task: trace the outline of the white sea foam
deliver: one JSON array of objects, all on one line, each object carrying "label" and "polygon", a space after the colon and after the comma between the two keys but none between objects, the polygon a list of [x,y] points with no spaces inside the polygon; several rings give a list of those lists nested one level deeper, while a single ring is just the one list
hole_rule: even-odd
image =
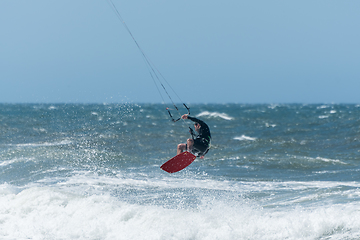
[{"label": "white sea foam", "polygon": [[270,109],[274,109],[280,106],[281,105],[276,104],[272,104],[267,107]]},{"label": "white sea foam", "polygon": [[346,163],[340,160],[336,159],[332,159],[320,157],[316,157],[316,160],[320,160],[326,162],[335,163],[346,164]]},{"label": "white sea foam", "polygon": [[0,162],[0,166],[4,167],[5,166],[12,165],[10,164],[21,162],[25,163],[26,162],[32,161],[35,159],[33,158],[26,158],[20,157],[22,158],[16,158],[7,160],[3,160]]},{"label": "white sea foam", "polygon": [[317,109],[322,109],[329,108],[331,106],[325,105],[320,105],[322,106],[318,106]]},{"label": "white sea foam", "polygon": [[232,120],[235,118],[231,117],[225,113],[213,112],[204,111],[204,112],[199,113],[197,116],[197,117],[208,116],[216,118],[221,118],[225,120]]},{"label": "white sea foam", "polygon": [[46,146],[44,147],[50,146],[54,146],[67,145],[72,143],[72,141],[67,139],[63,140],[54,142],[48,142],[36,143],[32,143],[14,144],[8,144],[8,146],[23,147],[39,147]]},{"label": "white sea foam", "polygon": [[[342,238],[356,238],[360,233],[360,215],[357,211],[360,207],[360,203],[327,205],[314,205],[307,207],[296,205],[296,201],[286,207],[273,207],[261,206],[251,198],[241,198],[233,199],[225,194],[220,198],[210,193],[201,196],[197,208],[192,209],[176,208],[168,208],[164,205],[129,203],[119,199],[107,193],[91,194],[84,195],[73,192],[66,188],[35,186],[29,186],[22,191],[4,183],[0,188],[0,238],[7,239],[172,239],[300,239],[319,239],[331,235],[333,239]],[[244,183],[243,191],[250,192],[255,190],[261,192],[271,189],[286,187],[290,189],[302,186],[305,189],[311,187],[308,183]],[[195,181],[193,187],[201,183],[208,185],[217,185],[220,181]],[[179,183],[163,183],[159,190],[169,187],[181,186],[180,180]],[[313,187],[318,187],[324,184],[324,189],[329,189],[329,183],[322,183],[314,182]],[[153,183],[144,181],[135,183],[145,186]],[[132,186],[132,182],[126,182],[123,178],[124,183],[128,187]],[[189,181],[188,188],[193,184]],[[333,182],[330,186],[335,186]]]},{"label": "white sea foam", "polygon": [[274,124],[265,123],[265,125],[267,128],[272,127],[273,128],[277,126],[278,125]]},{"label": "white sea foam", "polygon": [[234,140],[245,141],[243,140],[248,141],[254,141],[257,139],[252,137],[251,137],[243,135],[239,137],[235,137],[233,138]]}]

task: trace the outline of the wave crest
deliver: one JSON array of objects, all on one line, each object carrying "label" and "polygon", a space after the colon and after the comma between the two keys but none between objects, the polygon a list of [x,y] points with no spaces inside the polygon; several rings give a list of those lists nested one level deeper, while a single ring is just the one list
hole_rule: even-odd
[{"label": "wave crest", "polygon": [[245,140],[250,141],[254,141],[257,139],[252,137],[251,137],[243,135],[239,137],[235,137],[232,139],[236,140],[243,141]]},{"label": "wave crest", "polygon": [[221,118],[225,120],[232,120],[235,118],[231,117],[225,113],[214,112],[204,111],[200,113],[196,116],[198,117],[207,116],[213,117],[217,117]]}]

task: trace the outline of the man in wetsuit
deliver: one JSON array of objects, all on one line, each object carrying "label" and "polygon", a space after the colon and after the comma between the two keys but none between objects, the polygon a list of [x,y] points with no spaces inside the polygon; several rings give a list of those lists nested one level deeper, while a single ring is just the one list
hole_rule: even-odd
[{"label": "man in wetsuit", "polygon": [[[177,148],[177,154],[179,154],[183,152],[184,151],[188,151],[201,158],[203,158],[206,153],[208,152],[210,145],[211,137],[210,130],[207,124],[204,122],[196,118],[188,116],[188,114],[182,115],[182,119],[188,119],[194,122],[195,132],[196,130],[199,134],[195,138],[191,139],[191,138],[188,139],[186,144],[184,143],[179,144]],[[192,130],[191,128],[191,133],[193,136]]]}]

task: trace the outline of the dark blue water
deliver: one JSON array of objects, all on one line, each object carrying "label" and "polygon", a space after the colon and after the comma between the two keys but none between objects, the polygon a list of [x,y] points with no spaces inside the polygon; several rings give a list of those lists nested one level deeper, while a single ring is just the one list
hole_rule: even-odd
[{"label": "dark blue water", "polygon": [[0,238],[7,239],[358,239],[360,235],[360,179],[359,175],[360,145],[360,106],[351,104],[307,105],[189,104],[192,115],[204,120],[210,127],[213,139],[211,148],[205,159],[198,159],[185,169],[170,175],[158,167],[176,154],[176,145],[189,139],[188,126],[192,125],[190,121],[171,122],[163,104],[0,104]]}]

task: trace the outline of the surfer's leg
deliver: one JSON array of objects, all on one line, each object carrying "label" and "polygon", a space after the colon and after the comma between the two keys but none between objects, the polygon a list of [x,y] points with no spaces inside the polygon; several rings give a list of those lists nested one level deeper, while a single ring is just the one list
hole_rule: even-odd
[{"label": "surfer's leg", "polygon": [[190,138],[189,138],[187,141],[187,151],[191,152],[192,148],[193,150],[194,140]]},{"label": "surfer's leg", "polygon": [[181,143],[183,144],[178,144],[177,149],[177,155],[181,153],[185,150],[186,150],[187,147],[185,143]]}]

